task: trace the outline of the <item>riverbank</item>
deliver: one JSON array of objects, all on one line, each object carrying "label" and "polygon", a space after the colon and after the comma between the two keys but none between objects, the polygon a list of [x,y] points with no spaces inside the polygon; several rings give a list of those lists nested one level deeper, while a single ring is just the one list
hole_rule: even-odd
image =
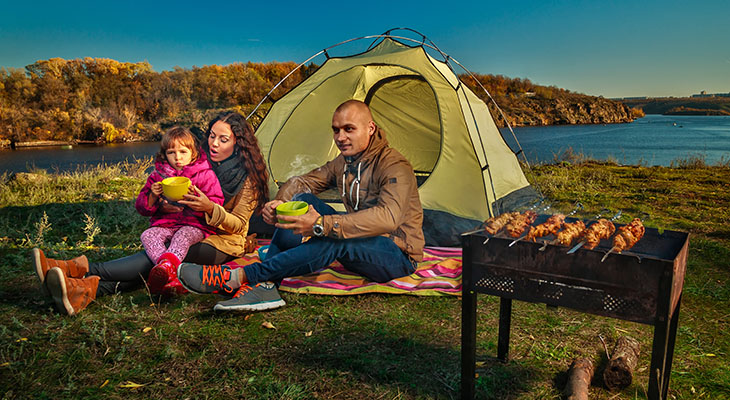
[{"label": "riverbank", "polygon": [[[41,246],[52,256],[73,257],[84,253],[92,261],[112,259],[140,251],[139,234],[149,223],[134,210],[133,201],[146,176],[147,163],[124,163],[60,174],[39,173],[36,181],[0,180],[0,294],[0,389],[1,397],[106,398],[137,398],[154,399],[186,397],[237,398],[335,399],[352,398],[442,399],[459,397],[461,306],[459,298],[373,295],[339,297],[283,294],[288,306],[271,312],[222,314],[209,311],[220,297],[187,295],[173,300],[151,299],[144,290],[97,299],[88,309],[74,318],[60,316],[40,293],[28,259],[31,247]],[[649,213],[648,226],[690,232],[690,250],[669,392],[672,399],[723,398],[730,396],[730,341],[727,309],[730,293],[730,169],[699,164],[684,168],[625,166],[587,161],[535,166],[526,176],[552,201],[554,211],[571,209],[575,200],[586,206],[581,216],[588,218],[604,207],[625,212],[621,223],[643,212]],[[477,398],[494,399],[512,398],[539,399],[560,397],[570,360],[579,356],[590,357],[600,369],[606,363],[601,339],[610,344],[625,334],[640,340],[641,354],[632,385],[618,393],[604,390],[599,377],[589,388],[592,400],[646,398],[653,328],[649,326],[520,302],[513,303],[510,363],[495,362],[499,303],[493,296],[479,296]],[[267,321],[277,329],[261,327]]]},{"label": "riverbank", "polygon": [[[0,149],[15,149],[28,148],[51,147],[62,147],[78,145],[104,145],[105,143],[100,141],[80,140],[62,141],[42,140],[36,141],[14,142],[7,140],[0,140]],[[146,142],[142,140],[137,140],[133,141],[128,141],[124,143],[135,143]]]}]

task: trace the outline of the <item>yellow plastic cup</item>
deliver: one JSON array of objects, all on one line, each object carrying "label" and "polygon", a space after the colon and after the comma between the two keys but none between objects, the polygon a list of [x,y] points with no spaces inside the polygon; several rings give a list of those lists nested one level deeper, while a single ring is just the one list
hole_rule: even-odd
[{"label": "yellow plastic cup", "polygon": [[[277,215],[294,216],[302,215],[307,213],[309,205],[303,201],[290,201],[281,204],[276,207],[276,211]],[[289,223],[291,222],[278,219],[278,223]]]},{"label": "yellow plastic cup", "polygon": [[191,183],[190,179],[186,177],[170,177],[162,180],[162,184],[163,194],[168,200],[175,201],[182,200],[184,195],[188,192],[189,187]]}]

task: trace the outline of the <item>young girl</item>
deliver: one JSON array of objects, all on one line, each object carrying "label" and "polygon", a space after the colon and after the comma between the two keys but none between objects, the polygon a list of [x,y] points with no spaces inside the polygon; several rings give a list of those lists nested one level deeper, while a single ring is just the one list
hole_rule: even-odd
[{"label": "young girl", "polygon": [[177,267],[185,257],[190,246],[202,240],[210,234],[214,233],[214,229],[207,225],[203,213],[194,211],[188,207],[184,207],[181,212],[165,213],[158,209],[163,201],[161,181],[166,178],[180,176],[190,178],[191,184],[188,194],[197,195],[196,188],[213,202],[222,205],[224,198],[220,184],[204,153],[199,150],[194,137],[188,129],[178,126],[173,126],[162,137],[160,152],[156,156],[155,169],[148,178],[145,185],[138,195],[135,206],[139,213],[144,216],[150,216],[150,227],[142,233],[141,240],[148,257],[156,264],[149,273],[148,284],[150,292],[154,294],[166,294],[183,293],[184,290],[177,279]]}]

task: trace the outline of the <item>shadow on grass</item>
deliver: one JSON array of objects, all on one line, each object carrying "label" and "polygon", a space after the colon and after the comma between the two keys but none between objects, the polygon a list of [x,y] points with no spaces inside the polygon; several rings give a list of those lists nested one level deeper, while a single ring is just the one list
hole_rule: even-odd
[{"label": "shadow on grass", "polygon": [[[417,397],[430,396],[437,398],[457,398],[460,394],[460,354],[458,349],[438,346],[395,331],[376,320],[365,323],[347,326],[347,330],[336,331],[310,341],[299,351],[290,355],[290,359],[306,369],[317,369],[325,374],[343,374],[364,385],[379,386],[389,386]],[[477,398],[492,399],[506,399],[517,398],[530,384],[530,376],[537,375],[516,364],[505,364],[494,362],[481,368],[476,383]]]}]

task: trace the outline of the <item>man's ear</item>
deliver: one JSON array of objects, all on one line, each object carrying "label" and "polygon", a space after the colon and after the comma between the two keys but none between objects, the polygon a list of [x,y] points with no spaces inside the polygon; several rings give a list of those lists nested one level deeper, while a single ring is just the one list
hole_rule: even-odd
[{"label": "man's ear", "polygon": [[372,137],[376,130],[376,126],[373,120],[369,121],[368,128],[369,133],[367,134]]}]

